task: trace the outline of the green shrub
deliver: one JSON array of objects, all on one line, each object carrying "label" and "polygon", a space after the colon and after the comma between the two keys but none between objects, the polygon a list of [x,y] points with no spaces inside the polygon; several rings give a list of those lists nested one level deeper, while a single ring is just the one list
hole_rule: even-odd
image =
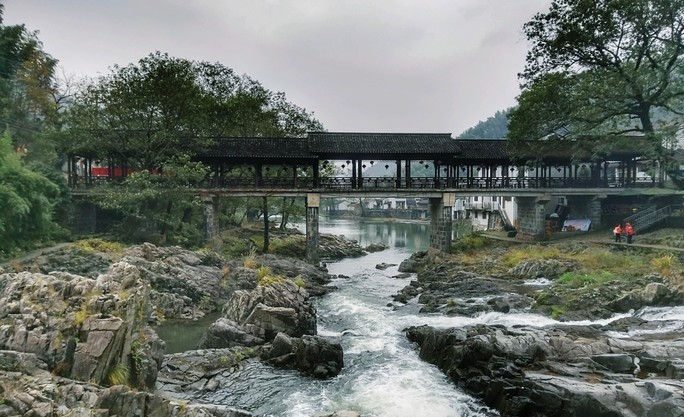
[{"label": "green shrub", "polygon": [[119,254],[124,250],[124,246],[120,243],[108,241],[98,238],[92,238],[77,241],[72,245],[75,247],[91,253],[94,252],[99,252],[113,254]]},{"label": "green shrub", "polygon": [[488,239],[480,233],[476,232],[471,234],[464,236],[456,241],[451,247],[452,251],[462,251],[466,252],[478,249],[485,247],[488,243]]},{"label": "green shrub", "polygon": [[272,285],[276,283],[281,283],[287,280],[286,279],[286,278],[280,275],[273,275],[269,274],[264,276],[259,280],[259,285],[263,286],[267,286]]},{"label": "green shrub", "polygon": [[659,274],[665,277],[669,276],[671,274],[674,261],[674,256],[671,254],[667,255],[652,259],[650,263],[657,270]]},{"label": "green shrub", "polygon": [[129,381],[130,375],[130,369],[126,366],[120,363],[112,366],[109,371],[107,375],[107,381],[112,385],[127,385]]},{"label": "green shrub", "polygon": [[260,266],[256,271],[256,277],[258,281],[259,281],[266,276],[272,273],[269,267],[265,266]]},{"label": "green shrub", "polygon": [[566,285],[572,288],[578,288],[594,284],[601,284],[615,279],[615,276],[611,272],[605,271],[598,274],[594,273],[578,272],[567,272],[561,275],[556,281],[557,283]]},{"label": "green shrub", "polygon": [[269,253],[280,254],[284,254],[296,252],[303,250],[305,245],[305,236],[301,235],[292,235],[286,237],[277,239],[273,239],[270,243],[269,248]]}]

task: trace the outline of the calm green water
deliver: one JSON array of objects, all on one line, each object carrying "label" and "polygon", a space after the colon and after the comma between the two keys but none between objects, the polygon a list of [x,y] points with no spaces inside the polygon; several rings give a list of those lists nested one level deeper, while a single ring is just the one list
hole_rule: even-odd
[{"label": "calm green water", "polygon": [[362,247],[375,243],[383,243],[392,248],[406,249],[409,253],[427,249],[429,242],[429,224],[425,222],[410,222],[379,220],[355,219],[333,219],[321,218],[319,225],[319,233],[326,233],[345,236],[346,238],[358,241]]},{"label": "calm green water", "polygon": [[189,350],[193,350],[197,348],[197,344],[208,327],[212,323],[220,317],[220,313],[213,313],[190,323],[185,320],[167,320],[161,325],[154,328],[161,339],[166,342],[166,348],[165,352],[168,354],[181,352]]}]

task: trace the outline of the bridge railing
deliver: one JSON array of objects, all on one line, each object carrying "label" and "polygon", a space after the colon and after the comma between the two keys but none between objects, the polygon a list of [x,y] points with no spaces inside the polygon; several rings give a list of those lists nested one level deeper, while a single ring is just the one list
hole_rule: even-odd
[{"label": "bridge railing", "polygon": [[[235,178],[217,177],[209,178],[195,186],[207,188],[263,189],[313,189],[336,190],[364,189],[371,190],[394,189],[466,189],[515,188],[592,188],[619,187],[617,183],[609,182],[604,179],[595,180],[583,178],[529,177],[476,177],[442,178],[422,177],[397,179],[396,177],[363,177],[359,179],[350,177],[338,177],[320,178],[317,185],[312,177],[296,177],[258,178],[251,177]],[[94,176],[87,179],[81,177],[76,180],[70,181],[70,185],[75,188],[83,188],[105,183],[122,181],[124,177],[114,177]],[[654,186],[651,181],[638,181],[632,186]]]}]

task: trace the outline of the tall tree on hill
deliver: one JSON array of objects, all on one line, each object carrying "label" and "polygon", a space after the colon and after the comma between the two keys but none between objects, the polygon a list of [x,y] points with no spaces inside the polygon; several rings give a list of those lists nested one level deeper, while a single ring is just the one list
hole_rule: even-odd
[{"label": "tall tree on hill", "polygon": [[[684,113],[684,74],[682,65],[684,22],[684,0],[553,0],[548,12],[535,15],[533,19],[524,25],[524,31],[531,44],[524,71],[519,76],[523,90],[518,99],[518,106],[510,113],[509,138],[514,139],[538,139],[549,136],[577,138],[586,135],[607,135],[642,134],[651,139],[655,151],[659,150],[663,140],[672,136],[672,131],[664,123]],[[661,121],[655,117],[656,110],[664,117]]]}]

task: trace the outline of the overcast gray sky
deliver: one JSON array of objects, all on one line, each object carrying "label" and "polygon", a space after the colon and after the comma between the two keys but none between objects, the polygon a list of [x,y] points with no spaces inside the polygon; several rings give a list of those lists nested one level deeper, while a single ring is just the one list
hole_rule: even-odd
[{"label": "overcast gray sky", "polygon": [[268,90],[285,92],[290,101],[311,111],[331,131],[382,132],[440,132],[457,134],[501,110],[513,105],[519,92],[517,74],[522,70],[527,46],[521,26],[536,13],[548,10],[549,0],[125,0],[0,0],[5,6],[5,25],[23,23],[31,30],[38,30],[46,52],[57,58],[66,73],[78,76],[107,74],[113,64],[124,66],[158,50],[177,57],[221,63],[260,81]]}]

